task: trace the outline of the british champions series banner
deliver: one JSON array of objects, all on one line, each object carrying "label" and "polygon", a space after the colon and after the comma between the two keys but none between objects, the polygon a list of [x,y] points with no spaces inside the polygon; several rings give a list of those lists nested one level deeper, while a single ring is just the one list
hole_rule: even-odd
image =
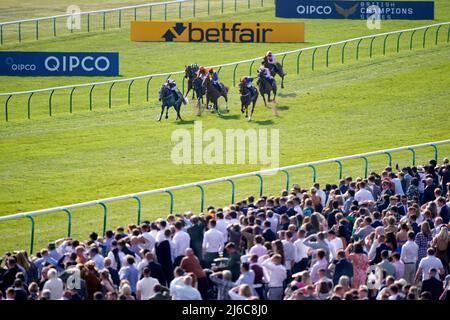
[{"label": "british champions series banner", "polygon": [[348,1],[308,0],[276,0],[276,17],[287,18],[339,19],[361,19],[365,20],[375,15],[373,14],[379,14],[379,18],[383,20],[395,19],[416,20],[434,20],[434,1]]},{"label": "british champions series banner", "polygon": [[119,76],[119,54],[111,52],[94,52],[92,53],[86,52],[9,52],[2,51],[0,54],[0,75],[15,76]]}]

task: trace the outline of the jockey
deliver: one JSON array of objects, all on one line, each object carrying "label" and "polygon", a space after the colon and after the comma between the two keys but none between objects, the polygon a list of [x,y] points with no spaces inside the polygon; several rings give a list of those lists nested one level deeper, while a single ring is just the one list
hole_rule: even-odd
[{"label": "jockey", "polygon": [[201,65],[198,71],[198,77],[202,79],[203,80],[205,79],[207,75],[207,71],[206,68],[205,68],[202,66]]},{"label": "jockey", "polygon": [[245,76],[242,81],[245,86],[250,90],[251,96],[252,97],[254,97],[256,93],[255,89],[252,82],[253,82],[253,77],[249,76]]},{"label": "jockey", "polygon": [[265,59],[268,63],[270,67],[270,69],[272,69],[276,72],[278,72],[278,68],[277,63],[275,57],[270,50],[266,54]]},{"label": "jockey", "polygon": [[174,97],[177,101],[182,98],[181,94],[178,89],[175,80],[169,78],[166,82],[164,86],[171,90]]},{"label": "jockey", "polygon": [[272,77],[270,72],[268,68],[263,65],[261,65],[261,67],[259,69],[259,74],[260,78],[266,78],[273,87],[273,82],[274,78]]},{"label": "jockey", "polygon": [[219,77],[217,72],[212,68],[211,67],[208,71],[209,75],[211,78],[213,84],[219,92],[222,92],[223,90],[222,85],[219,81]]},{"label": "jockey", "polygon": [[199,68],[198,64],[194,63],[190,65],[191,69],[195,72],[196,72],[200,69]]}]

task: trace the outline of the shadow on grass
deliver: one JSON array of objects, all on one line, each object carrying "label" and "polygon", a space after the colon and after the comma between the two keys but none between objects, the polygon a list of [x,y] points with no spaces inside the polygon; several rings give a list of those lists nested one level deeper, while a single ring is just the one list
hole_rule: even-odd
[{"label": "shadow on grass", "polygon": [[265,120],[258,120],[252,121],[255,123],[259,125],[263,125],[264,126],[268,125],[272,125],[274,124],[273,120],[269,119]]},{"label": "shadow on grass", "polygon": [[185,119],[174,122],[178,125],[193,125],[195,121],[196,120],[183,120]]},{"label": "shadow on grass", "polygon": [[276,106],[277,110],[286,111],[284,110],[289,110],[289,106],[277,106],[277,108]]},{"label": "shadow on grass", "polygon": [[235,120],[240,119],[240,115],[232,115],[220,114],[218,115],[221,119],[228,120]]},{"label": "shadow on grass", "polygon": [[279,93],[278,96],[281,97],[295,97],[298,95],[295,93]]}]

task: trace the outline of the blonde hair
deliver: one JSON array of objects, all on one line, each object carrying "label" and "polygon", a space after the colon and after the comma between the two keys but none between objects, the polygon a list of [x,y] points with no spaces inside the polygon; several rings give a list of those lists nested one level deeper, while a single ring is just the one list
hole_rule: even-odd
[{"label": "blonde hair", "polygon": [[439,238],[443,240],[448,240],[449,237],[448,230],[446,227],[441,227],[441,228],[437,236]]},{"label": "blonde hair", "polygon": [[239,294],[242,296],[249,298],[252,296],[252,291],[249,285],[248,284],[244,284],[239,287]]}]

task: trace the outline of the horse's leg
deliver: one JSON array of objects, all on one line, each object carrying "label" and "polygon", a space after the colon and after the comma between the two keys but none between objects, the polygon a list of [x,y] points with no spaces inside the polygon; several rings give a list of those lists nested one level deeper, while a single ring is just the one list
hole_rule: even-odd
[{"label": "horse's leg", "polygon": [[177,119],[176,120],[180,119],[181,121],[182,119],[180,113],[181,105],[179,105],[176,109],[177,115]]},{"label": "horse's leg", "polygon": [[282,73],[280,73],[281,81],[281,88],[284,88],[284,79],[285,75]]},{"label": "horse's leg", "polygon": [[225,100],[226,104],[226,110],[228,113],[228,99],[227,94],[224,94],[223,96]]},{"label": "horse's leg", "polygon": [[267,108],[267,102],[266,101],[265,94],[263,93],[261,93],[262,98],[263,98],[264,104]]},{"label": "horse's leg", "polygon": [[166,114],[165,118],[168,119],[168,112],[170,107],[168,105],[166,109]]},{"label": "horse's leg", "polygon": [[159,121],[161,121],[164,111],[165,108],[163,104],[162,107],[162,108],[160,116],[158,120]]},{"label": "horse's leg", "polygon": [[269,90],[268,95],[268,100],[269,104],[271,101],[270,97],[271,95],[271,90]]},{"label": "horse's leg", "polygon": [[256,100],[254,100],[252,106],[251,114],[250,117],[250,121],[252,119],[256,103]]}]

